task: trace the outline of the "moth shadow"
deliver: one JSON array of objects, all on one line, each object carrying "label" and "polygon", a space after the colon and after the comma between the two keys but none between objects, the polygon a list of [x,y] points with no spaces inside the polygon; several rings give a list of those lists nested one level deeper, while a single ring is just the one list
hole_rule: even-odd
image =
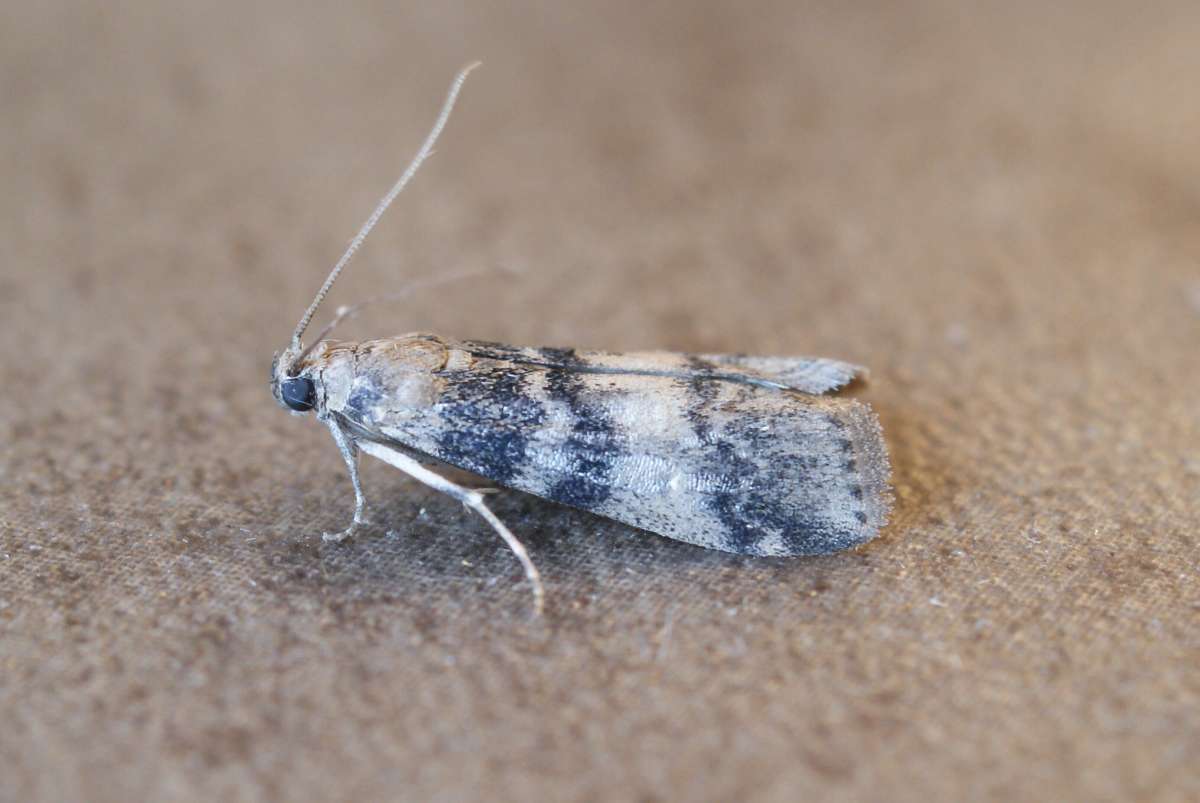
[{"label": "moth shadow", "polygon": [[[467,608],[488,597],[504,598],[500,606],[521,614],[529,610],[530,590],[517,559],[483,519],[448,497],[400,479],[374,485],[369,526],[340,544],[321,541],[320,527],[336,517],[333,510],[313,515],[292,534],[271,541],[267,563],[275,570],[274,586],[286,593],[321,598],[332,604],[383,602],[423,609]],[[666,593],[679,581],[691,582],[761,560],[699,548],[517,491],[505,490],[488,497],[489,506],[523,543],[543,577],[552,609],[614,605],[622,607]]]}]

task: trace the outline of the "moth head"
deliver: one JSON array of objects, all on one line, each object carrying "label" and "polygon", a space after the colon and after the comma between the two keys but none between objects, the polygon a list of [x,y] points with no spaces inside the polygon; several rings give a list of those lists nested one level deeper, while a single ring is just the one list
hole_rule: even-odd
[{"label": "moth head", "polygon": [[305,413],[315,408],[317,401],[317,390],[315,381],[302,366],[299,362],[300,354],[293,348],[288,348],[282,354],[276,353],[272,362],[271,375],[271,389],[273,395],[281,406],[295,413]]}]

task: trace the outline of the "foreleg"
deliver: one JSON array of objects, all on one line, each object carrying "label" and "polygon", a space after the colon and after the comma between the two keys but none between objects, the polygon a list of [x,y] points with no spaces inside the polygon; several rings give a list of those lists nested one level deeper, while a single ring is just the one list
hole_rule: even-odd
[{"label": "foreleg", "polygon": [[352,523],[347,529],[337,533],[323,533],[323,540],[330,542],[340,542],[353,535],[359,527],[367,523],[365,516],[365,497],[360,481],[357,462],[357,448],[355,442],[349,438],[335,420],[331,417],[326,422],[345,462],[348,470],[355,494],[355,508]]}]

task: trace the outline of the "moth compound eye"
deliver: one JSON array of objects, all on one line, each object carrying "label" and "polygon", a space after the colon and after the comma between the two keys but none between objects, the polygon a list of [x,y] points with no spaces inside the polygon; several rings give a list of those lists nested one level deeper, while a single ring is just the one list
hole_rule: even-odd
[{"label": "moth compound eye", "polygon": [[311,379],[304,377],[297,377],[285,380],[280,387],[281,398],[288,408],[295,411],[304,412],[311,410],[315,405],[315,386]]}]

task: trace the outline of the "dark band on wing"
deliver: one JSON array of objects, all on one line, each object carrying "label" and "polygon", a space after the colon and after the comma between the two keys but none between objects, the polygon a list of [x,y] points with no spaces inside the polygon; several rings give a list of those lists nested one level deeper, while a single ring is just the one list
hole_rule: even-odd
[{"label": "dark band on wing", "polygon": [[[850,443],[846,437],[836,438],[836,453],[785,454],[780,451],[772,433],[762,428],[762,421],[747,421],[720,429],[713,426],[707,415],[711,400],[704,395],[707,383],[699,382],[692,385],[692,400],[687,415],[693,430],[702,443],[702,472],[740,479],[734,487],[705,494],[702,501],[722,525],[726,550],[747,554],[779,553],[777,547],[768,550],[766,542],[775,537],[783,538],[784,554],[826,552],[830,541],[856,541],[855,532],[842,532],[818,510],[808,510],[786,491],[797,484],[797,474],[809,474],[806,485],[845,474],[832,470],[832,463],[838,463],[841,470],[853,473],[852,459],[841,445]],[[848,488],[826,488],[827,493],[838,494],[845,490],[848,496],[859,502],[862,488],[855,482]],[[843,424],[832,416],[829,423],[844,432]],[[771,454],[781,454],[777,463],[768,459]],[[866,515],[860,513],[855,520],[862,522]]]},{"label": "dark band on wing", "polygon": [[[612,476],[617,461],[623,454],[620,426],[596,400],[586,395],[587,388],[579,374],[565,368],[548,370],[546,374],[546,387],[550,400],[564,403],[573,417],[571,432],[562,447],[571,465],[561,478],[547,490],[547,497],[555,501],[584,509],[593,510],[611,497],[614,491]],[[576,359],[572,349],[542,349],[545,356],[568,366]]]},{"label": "dark band on wing", "polygon": [[526,381],[530,371],[515,367],[508,371],[482,372],[466,370],[447,372],[452,378],[437,403],[444,411],[443,420],[456,422],[453,427],[448,427],[437,439],[438,457],[447,462],[472,471],[502,484],[510,482],[523,468],[530,438],[544,421],[546,412],[542,403],[530,393]]}]

